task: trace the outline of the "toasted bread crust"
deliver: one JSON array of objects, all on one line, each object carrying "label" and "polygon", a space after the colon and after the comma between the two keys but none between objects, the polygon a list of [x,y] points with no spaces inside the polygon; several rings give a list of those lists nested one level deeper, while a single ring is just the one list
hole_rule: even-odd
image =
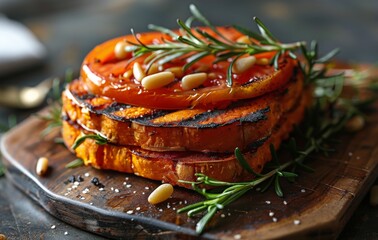
[{"label": "toasted bread crust", "polygon": [[212,110],[200,109],[189,109],[174,111],[162,111],[116,103],[108,98],[90,95],[78,80],[71,83],[63,94],[63,114],[73,121],[77,122],[82,127],[87,130],[98,133],[104,136],[112,143],[119,145],[127,145],[138,146],[143,149],[157,151],[190,151],[213,152],[225,152],[232,153],[236,146],[245,151],[256,141],[270,134],[273,128],[278,122],[283,114],[291,109],[298,100],[303,90],[302,76],[298,73],[287,85],[274,92],[255,99],[240,101],[225,109]]},{"label": "toasted bread crust", "polygon": [[[90,165],[96,168],[103,169],[110,169],[128,173],[132,173],[149,179],[158,180],[185,187],[190,188],[190,185],[179,182],[177,180],[196,181],[195,173],[200,172],[220,180],[233,182],[247,179],[252,177],[239,164],[233,154],[218,153],[182,152],[160,152],[144,150],[138,147],[109,144],[101,145],[96,144],[94,140],[90,139],[86,139],[79,147],[74,150],[77,156],[83,159],[86,165]],[[291,110],[283,115],[271,134],[260,141],[261,145],[257,144],[255,149],[244,152],[245,157],[252,169],[257,172],[262,172],[263,165],[271,159],[269,146],[272,144],[278,149],[283,139],[287,138],[294,125],[300,122],[303,117],[305,109],[309,104],[311,97],[306,90],[301,98]],[[87,132],[73,121],[64,121],[62,131],[63,138],[68,148],[72,149],[72,145],[79,136]]]}]

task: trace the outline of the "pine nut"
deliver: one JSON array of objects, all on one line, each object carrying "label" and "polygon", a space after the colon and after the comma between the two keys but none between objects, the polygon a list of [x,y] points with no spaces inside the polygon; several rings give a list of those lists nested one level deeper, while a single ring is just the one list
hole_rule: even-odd
[{"label": "pine nut", "polygon": [[147,75],[149,75],[154,74],[158,72],[159,72],[159,65],[155,63],[153,63],[149,69],[148,68]]},{"label": "pine nut", "polygon": [[370,193],[370,205],[373,206],[378,206],[378,185],[375,185],[371,188]]},{"label": "pine nut", "polygon": [[252,44],[251,43],[250,38],[247,36],[245,35],[240,37],[235,41],[238,43]]},{"label": "pine nut", "polygon": [[41,176],[45,175],[48,169],[48,159],[45,157],[40,157],[37,162],[36,169],[36,173],[40,176]]},{"label": "pine nut", "polygon": [[268,65],[270,61],[269,60],[268,58],[257,58],[256,60],[256,64],[259,65]]},{"label": "pine nut", "polygon": [[218,76],[214,73],[212,72],[208,74],[208,78],[210,79],[214,79]]},{"label": "pine nut", "polygon": [[133,74],[131,70],[126,71],[123,75],[122,74],[123,78],[125,78],[129,79],[132,75]]},{"label": "pine nut", "polygon": [[160,88],[174,81],[175,77],[173,73],[171,72],[160,72],[155,74],[149,75],[143,78],[141,81],[142,86],[146,89],[149,90]]},{"label": "pine nut", "polygon": [[172,185],[168,183],[165,183],[156,188],[149,196],[148,198],[148,202],[151,204],[157,204],[162,202],[166,200],[172,195],[174,190]]},{"label": "pine nut", "polygon": [[0,240],[7,240],[7,238],[4,234],[0,234]]},{"label": "pine nut", "polygon": [[135,62],[133,66],[133,74],[136,80],[141,81],[146,75],[140,64],[137,62]]},{"label": "pine nut", "polygon": [[125,58],[127,54],[126,49],[127,43],[123,41],[118,42],[115,46],[114,51],[116,58],[121,59]]},{"label": "pine nut", "polygon": [[183,71],[182,67],[172,67],[165,70],[166,71],[172,72],[175,76],[175,77],[180,78],[183,76]]},{"label": "pine nut", "polygon": [[254,56],[247,56],[249,57],[245,57],[237,59],[233,65],[232,70],[233,73],[239,74],[244,72],[254,65],[256,61],[256,57]]},{"label": "pine nut", "polygon": [[184,90],[188,90],[193,89],[201,85],[207,78],[207,74],[205,73],[193,73],[195,74],[190,74],[183,77],[182,80],[181,85]]},{"label": "pine nut", "polygon": [[363,117],[358,115],[353,117],[346,123],[345,127],[347,131],[352,132],[356,132],[360,130],[364,127],[365,123],[365,121]]}]

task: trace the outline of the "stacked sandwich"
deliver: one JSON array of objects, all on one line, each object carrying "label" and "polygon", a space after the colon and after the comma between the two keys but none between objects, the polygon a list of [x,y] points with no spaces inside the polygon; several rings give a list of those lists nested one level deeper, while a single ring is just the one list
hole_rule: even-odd
[{"label": "stacked sandwich", "polygon": [[[68,84],[63,94],[63,126],[62,133],[65,143],[85,164],[101,169],[110,169],[187,187],[191,186],[178,180],[195,181],[198,172],[220,180],[235,182],[254,177],[244,169],[234,155],[236,147],[242,152],[247,163],[256,172],[261,172],[265,163],[271,160],[270,145],[277,149],[296,124],[300,122],[311,99],[310,92],[305,86],[298,62],[284,53],[277,57],[276,50],[252,55],[245,54],[223,61],[215,61],[217,56],[209,54],[198,59],[194,59],[195,53],[188,52],[180,57],[154,61],[152,59],[165,51],[140,55],[135,52],[136,46],[160,46],[173,41],[172,36],[158,32],[153,32],[113,39],[98,46],[88,54],[82,65],[80,78]],[[220,34],[228,41],[247,45],[257,40],[246,36],[232,28],[219,27],[216,32],[208,28],[200,28],[216,39]],[[276,55],[276,66],[270,64]]]}]

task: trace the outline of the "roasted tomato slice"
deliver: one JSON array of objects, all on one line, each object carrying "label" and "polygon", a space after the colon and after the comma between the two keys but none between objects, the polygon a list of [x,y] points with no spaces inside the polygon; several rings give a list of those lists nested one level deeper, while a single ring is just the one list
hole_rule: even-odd
[{"label": "roasted tomato slice", "polygon": [[[115,56],[115,47],[118,42],[136,42],[134,36],[130,35],[111,40],[97,46],[86,56],[81,69],[81,76],[90,91],[94,94],[109,97],[118,102],[137,106],[160,109],[210,108],[224,108],[232,101],[257,97],[272,91],[282,86],[291,78],[296,62],[287,56],[280,57],[278,70],[266,63],[275,53],[271,52],[255,55],[258,62],[241,73],[232,73],[233,83],[231,87],[227,86],[227,69],[231,62],[225,61],[214,64],[215,57],[208,56],[195,63],[183,73],[175,75],[174,81],[160,88],[147,90],[142,85],[133,75],[133,65],[137,62],[146,69],[145,56],[132,60],[132,53],[127,53],[121,60]],[[206,80],[194,89],[184,90],[181,84],[183,76],[197,72],[203,72],[207,74]],[[145,44],[161,43],[163,39],[171,39],[167,34],[152,32],[148,33],[138,34],[138,39]],[[217,29],[230,40],[235,41],[243,35],[231,28],[222,27]],[[181,67],[186,64],[186,60],[175,60],[159,66],[157,71],[166,71],[173,68]],[[259,62],[266,62],[260,65]],[[210,29],[202,28],[208,31]],[[266,61],[258,61],[263,59]]]}]

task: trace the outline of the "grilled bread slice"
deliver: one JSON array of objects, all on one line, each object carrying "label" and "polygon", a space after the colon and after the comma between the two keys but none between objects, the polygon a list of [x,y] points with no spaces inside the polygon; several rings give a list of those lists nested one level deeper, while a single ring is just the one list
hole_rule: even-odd
[{"label": "grilled bread slice", "polygon": [[294,107],[303,91],[303,82],[301,74],[296,74],[287,84],[275,91],[258,98],[239,101],[224,109],[189,109],[170,111],[137,107],[118,103],[111,99],[89,94],[80,80],[76,80],[67,86],[66,90],[63,94],[63,114],[86,130],[99,134],[107,138],[109,142],[118,145],[136,146],[146,150],[159,151],[192,151],[232,153],[237,146],[242,150],[246,150],[257,141],[272,133],[273,126],[277,125],[282,115]]},{"label": "grilled bread slice", "polygon": [[[92,139],[87,139],[78,147],[73,151],[72,146],[77,138],[89,133],[72,119],[66,118],[63,125],[62,135],[66,145],[79,157],[83,159],[86,165],[90,165],[96,168],[114,170],[128,173],[132,173],[149,179],[158,180],[190,188],[191,186],[178,182],[178,180],[195,181],[195,173],[200,172],[223,181],[241,181],[252,177],[239,164],[232,153],[210,153],[187,151],[177,151],[161,152],[145,150],[139,147],[133,146],[118,145],[110,143],[103,145],[99,145]],[[264,165],[271,157],[269,147],[272,143],[277,149],[284,138],[287,138],[294,125],[300,122],[304,114],[305,108],[309,105],[311,97],[307,89],[288,112],[283,114],[278,123],[274,127],[269,135],[264,136],[250,144],[248,149],[244,150],[244,155],[251,168],[260,173]],[[219,140],[213,138],[212,141]]]}]

